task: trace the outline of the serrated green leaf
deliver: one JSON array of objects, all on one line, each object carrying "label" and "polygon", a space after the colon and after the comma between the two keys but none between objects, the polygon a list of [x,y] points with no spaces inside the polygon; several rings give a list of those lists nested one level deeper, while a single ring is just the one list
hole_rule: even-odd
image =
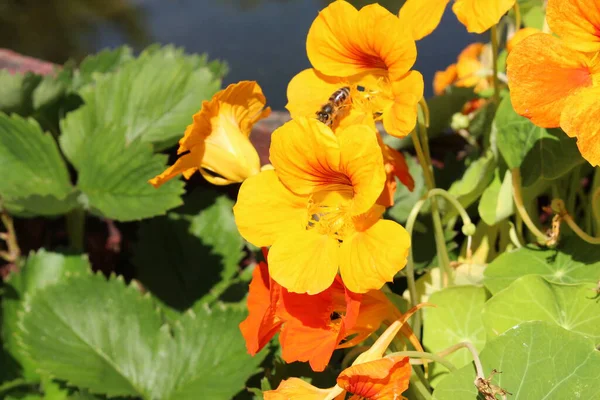
[{"label": "serrated green leaf", "polygon": [[[488,342],[480,355],[485,375],[495,369],[503,373],[494,376],[492,382],[511,393],[510,400],[571,399],[598,399],[600,391],[600,352],[596,350],[594,341],[590,338],[566,330],[548,322],[537,321],[524,323]],[[445,377],[435,389],[434,400],[481,400],[473,383],[476,376],[473,366],[469,365]]]},{"label": "serrated green leaf", "polygon": [[492,226],[510,216],[514,213],[514,204],[512,194],[512,176],[510,171],[506,171],[503,180],[500,179],[498,170],[496,170],[493,181],[485,190],[482,195],[478,206],[478,210],[481,217],[486,224]]},{"label": "serrated green leaf", "polygon": [[32,73],[20,74],[11,74],[8,70],[2,69],[0,71],[0,112],[9,113],[16,113],[24,116],[28,115],[33,111],[32,98],[32,93],[41,80],[41,77]]},{"label": "serrated green leaf", "polygon": [[72,68],[64,68],[57,71],[53,74],[43,76],[40,83],[33,92],[32,97],[33,108],[36,110],[40,109],[58,101],[64,96],[65,96],[71,85],[73,74]]},{"label": "serrated green leaf", "polygon": [[[469,341],[478,349],[483,348],[486,339],[481,317],[482,308],[488,297],[484,288],[472,286],[458,286],[444,289],[429,296],[429,302],[437,306],[433,308],[427,308],[425,312],[423,338],[423,344],[428,351],[435,353],[445,349],[459,342]],[[462,349],[446,357],[454,366],[461,367],[469,363],[472,359],[468,350]],[[430,373],[434,384],[444,375],[449,372],[446,368],[438,364],[434,364]]]},{"label": "serrated green leaf", "polygon": [[494,294],[507,287],[519,277],[527,275],[538,275],[546,278],[549,282],[571,284],[590,282],[597,282],[600,278],[600,246],[587,243],[578,238],[572,237],[563,237],[556,249],[545,249],[530,245],[511,252],[503,253],[486,268],[484,283],[488,290]]},{"label": "serrated green leaf", "polygon": [[246,352],[243,338],[238,330],[238,325],[245,316],[245,312],[223,307],[208,308],[199,307],[187,313],[171,326],[163,325],[163,319],[151,298],[143,295],[133,286],[126,287],[120,278],[107,280],[102,275],[74,276],[68,281],[49,286],[27,297],[24,310],[20,317],[19,339],[24,350],[35,357],[39,368],[57,378],[94,393],[103,393],[109,396],[136,396],[144,399],[179,400],[205,398],[226,400],[242,389],[247,378],[255,373],[264,356],[250,357]]},{"label": "serrated green leaf", "polygon": [[80,149],[80,155],[85,161],[78,166],[79,176],[77,186],[85,196],[86,208],[97,215],[121,221],[128,221],[141,219],[163,214],[168,210],[181,204],[180,196],[183,192],[183,183],[179,180],[172,180],[157,189],[147,182],[165,169],[166,156],[153,154],[151,145],[138,139],[128,144],[122,134],[122,130],[114,126],[110,126],[94,133],[87,141],[85,148]]},{"label": "serrated green leaf", "polygon": [[25,296],[30,295],[43,288],[61,281],[74,274],[81,274],[90,271],[90,264],[85,256],[73,255],[66,255],[48,252],[42,249],[35,253],[30,253],[19,272],[12,273],[7,280],[5,288],[6,292],[3,297],[2,306],[3,315],[2,324],[2,335],[5,348],[13,358],[19,362],[24,377],[29,380],[34,380],[38,379],[35,362],[24,356],[16,342],[15,334],[18,330],[18,312],[21,308]]},{"label": "serrated green leaf", "polygon": [[597,341],[600,337],[600,302],[595,301],[592,290],[598,285],[593,283],[573,285],[568,285],[552,283],[537,275],[530,275],[519,278],[507,288],[499,292],[485,304],[482,316],[488,339],[498,335],[523,322],[536,320],[552,322],[568,330],[591,337]]},{"label": "serrated green leaf", "polygon": [[[492,152],[488,151],[485,155],[471,164],[460,179],[454,182],[447,191],[458,200],[463,207],[467,208],[476,201],[483,193],[487,187],[492,181],[496,166],[496,162]],[[446,202],[445,207],[446,212],[444,216],[444,222],[458,215],[458,211],[450,204]]]},{"label": "serrated green leaf", "polygon": [[398,182],[397,188],[394,197],[394,205],[387,210],[387,214],[396,221],[402,223],[406,222],[409,214],[415,204],[426,192],[426,187],[422,168],[415,158],[406,153],[403,153],[409,168],[409,172],[415,183],[413,191],[409,191],[402,183]]},{"label": "serrated green leaf", "polygon": [[85,106],[70,114],[62,122],[60,144],[67,158],[79,169],[85,163],[84,148],[88,147],[87,138],[93,137],[110,125],[115,127],[128,145],[137,139],[154,145],[157,150],[171,146],[181,138],[186,127],[192,120],[192,115],[200,109],[203,100],[210,98],[220,87],[220,82],[203,63],[200,56],[184,56],[180,50],[169,46],[160,49],[142,53],[138,59],[125,63],[117,72],[99,77],[94,85],[87,86],[80,94],[85,102]]},{"label": "serrated green leaf", "polygon": [[66,165],[52,136],[42,132],[38,124],[32,120],[26,120],[16,115],[10,117],[0,112],[0,173],[3,177],[0,181],[0,195],[10,201],[22,199],[26,202],[29,197],[41,198],[45,196],[52,197],[57,201],[61,201],[73,192]]},{"label": "serrated green leaf", "polygon": [[237,230],[232,212],[233,201],[223,196],[217,197],[213,191],[202,191],[188,199],[189,204],[200,205],[198,201],[201,195],[204,203],[208,200],[209,205],[191,215],[184,215],[171,213],[166,217],[145,221],[140,225],[138,242],[135,247],[133,262],[138,272],[138,279],[154,294],[169,306],[181,310],[185,310],[210,291],[213,298],[219,290],[212,287],[218,284],[223,289],[229,285],[230,281],[237,272],[243,253],[244,242]]},{"label": "serrated green leaf", "polygon": [[89,55],[82,61],[77,70],[73,79],[72,89],[76,91],[88,84],[93,83],[95,77],[98,77],[104,74],[116,71],[120,67],[127,62],[133,59],[132,51],[130,47],[126,46],[122,46],[114,49],[104,49],[93,55]]}]

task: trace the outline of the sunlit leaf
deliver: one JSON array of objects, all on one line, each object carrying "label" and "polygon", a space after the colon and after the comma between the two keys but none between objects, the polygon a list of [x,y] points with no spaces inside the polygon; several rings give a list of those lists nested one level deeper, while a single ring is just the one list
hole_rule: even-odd
[{"label": "sunlit leaf", "polygon": [[590,244],[573,237],[564,237],[556,249],[545,249],[530,245],[511,252],[503,253],[486,268],[484,285],[494,294],[507,287],[519,277],[527,275],[539,275],[551,282],[571,284],[589,282],[597,282],[600,278],[600,248],[596,245]]},{"label": "sunlit leaf", "polygon": [[77,90],[88,84],[93,82],[95,78],[107,73],[114,72],[125,63],[133,59],[131,47],[126,46],[122,46],[114,49],[105,49],[95,54],[87,56],[80,64],[73,78],[72,89]]},{"label": "sunlit leaf", "polygon": [[595,301],[592,290],[598,285],[593,283],[570,285],[551,283],[538,275],[529,275],[520,278],[514,282],[507,288],[499,292],[485,304],[482,316],[488,339],[494,337],[523,322],[535,320],[553,322],[568,330],[586,335],[596,340],[600,339],[600,302]]},{"label": "sunlit leaf", "polygon": [[485,223],[491,226],[514,214],[514,204],[512,194],[512,177],[510,171],[506,171],[503,179],[500,179],[498,170],[496,170],[492,183],[486,188],[481,197],[478,207],[479,214]]},{"label": "sunlit leaf", "polygon": [[409,191],[404,185],[399,182],[394,197],[394,205],[386,211],[390,217],[398,222],[405,223],[410,212],[415,204],[424,194],[426,190],[423,171],[417,160],[413,157],[405,153],[404,155],[411,175],[415,183],[413,191]]},{"label": "sunlit leaf", "polygon": [[20,115],[27,116],[33,111],[32,94],[34,90],[41,80],[41,77],[32,73],[20,74],[16,73],[12,75],[7,69],[0,69],[0,111],[6,113],[17,113]]},{"label": "sunlit leaf", "polygon": [[72,256],[48,252],[43,249],[29,255],[19,271],[10,275],[6,284],[2,304],[2,335],[5,348],[13,358],[19,362],[24,377],[29,380],[37,379],[36,365],[34,361],[23,355],[15,339],[15,334],[18,330],[18,313],[22,306],[22,301],[26,295],[30,295],[43,288],[61,281],[74,274],[81,274],[91,270],[87,257],[76,255]]},{"label": "sunlit leaf", "polygon": [[242,389],[247,378],[255,372],[263,357],[250,357],[245,350],[244,342],[238,330],[238,325],[246,315],[243,311],[219,307],[212,308],[196,307],[171,326],[164,325],[162,317],[151,297],[141,295],[135,286],[126,286],[121,279],[112,278],[108,281],[101,275],[78,276],[36,292],[33,296],[28,296],[20,321],[19,339],[27,354],[34,355],[39,369],[69,383],[96,393],[166,400],[208,398],[218,400],[230,399]]},{"label": "sunlit leaf", "polygon": [[[492,383],[501,387],[510,393],[509,398],[513,400],[536,399],[597,399],[600,379],[600,352],[596,350],[596,344],[593,339],[564,329],[557,325],[547,322],[537,321],[524,323],[488,342],[480,355],[486,377],[495,369],[502,372],[493,377]],[[474,383],[476,373],[471,364],[449,375],[439,383],[434,393],[434,400],[474,400],[479,399]]]},{"label": "sunlit leaf", "polygon": [[0,195],[8,201],[17,204],[16,208],[26,209],[28,204],[35,203],[33,207],[43,215],[53,215],[49,210],[44,210],[46,203],[53,204],[59,203],[59,213],[67,211],[68,207],[64,210],[60,210],[60,203],[75,192],[71,184],[67,168],[54,139],[51,135],[43,133],[38,124],[32,120],[26,120],[16,115],[10,117],[0,112],[0,176]]},{"label": "sunlit leaf", "polygon": [[[483,306],[488,297],[484,288],[472,286],[458,286],[444,289],[431,295],[428,301],[437,307],[425,309],[423,343],[427,350],[434,353],[438,352],[460,342],[469,341],[478,349],[482,349],[486,339],[481,317]],[[446,358],[458,367],[464,366],[472,360],[469,352],[465,349],[461,349]],[[447,373],[447,369],[439,364],[434,364],[430,373],[434,383]]]},{"label": "sunlit leaf", "polygon": [[151,145],[138,139],[128,144],[121,130],[111,125],[95,133],[86,140],[86,146],[80,149],[79,154],[83,161],[78,167],[79,176],[76,187],[84,193],[83,201],[86,208],[97,215],[121,221],[137,220],[163,214],[168,210],[181,204],[180,196],[183,192],[183,183],[179,180],[172,180],[157,189],[148,183],[149,179],[165,170],[166,156],[153,154]]}]

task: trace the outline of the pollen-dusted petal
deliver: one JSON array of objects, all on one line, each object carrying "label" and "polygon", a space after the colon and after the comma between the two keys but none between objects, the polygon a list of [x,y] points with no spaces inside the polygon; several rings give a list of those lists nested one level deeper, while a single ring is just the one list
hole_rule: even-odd
[{"label": "pollen-dusted petal", "polygon": [[451,64],[443,71],[437,71],[434,76],[433,83],[433,89],[435,95],[440,95],[444,93],[447,87],[453,84],[453,83],[457,78],[457,64]]},{"label": "pollen-dusted petal", "polygon": [[400,80],[392,83],[392,90],[393,100],[388,109],[384,111],[383,122],[386,132],[395,137],[403,137],[409,134],[414,128],[417,122],[418,108],[418,102],[423,97],[424,87],[423,76],[417,71],[410,71],[407,75]]},{"label": "pollen-dusted petal", "polygon": [[367,6],[358,11],[346,1],[335,1],[321,11],[311,26],[307,39],[307,52],[309,60],[315,69],[322,73],[330,76],[347,77],[367,73],[383,76],[389,76],[392,81],[405,74],[412,66],[416,59],[416,45],[410,33],[396,16],[377,4]]},{"label": "pollen-dusted petal", "polygon": [[399,12],[399,20],[405,25],[411,28],[414,40],[419,40],[433,32],[437,27],[441,20],[449,0],[407,0],[401,8]]},{"label": "pollen-dusted petal", "polygon": [[292,231],[277,237],[270,250],[268,260],[270,276],[278,283],[290,292],[299,293],[317,294],[327,289],[333,282],[338,271],[339,259],[339,243],[335,238],[320,234],[315,229]]},{"label": "pollen-dusted petal", "polygon": [[516,112],[530,119],[534,124],[544,127],[558,127],[560,123],[560,115],[569,96],[584,88],[592,85],[592,77],[588,66],[589,61],[586,55],[566,47],[561,40],[550,35],[541,33],[533,35],[525,39],[515,47],[509,55],[507,61],[507,70],[512,104]]},{"label": "pollen-dusted petal", "polygon": [[502,16],[508,12],[514,5],[516,0],[456,0],[452,8],[457,17],[462,24],[466,26],[468,31],[472,33],[483,33],[499,22]]},{"label": "pollen-dusted petal", "polygon": [[156,188],[180,174],[185,174],[189,176],[198,169],[202,158],[203,150],[199,145],[193,151],[180,157],[172,166],[168,167],[165,171],[148,181],[150,183]]},{"label": "pollen-dusted petal", "polygon": [[285,235],[289,232],[305,229],[307,214],[306,208],[307,200],[292,193],[283,186],[273,170],[266,170],[244,181],[239,191],[237,201],[233,209],[236,224],[241,235],[251,243],[257,246],[270,246],[279,235]]},{"label": "pollen-dusted petal", "polygon": [[288,102],[285,108],[290,112],[292,119],[301,116],[314,118],[317,111],[319,111],[333,93],[339,89],[347,85],[342,78],[329,77],[320,73],[314,69],[310,68],[302,71],[293,77],[289,83],[287,89],[287,94]]},{"label": "pollen-dusted petal", "polygon": [[577,145],[583,157],[593,166],[600,166],[600,160],[600,87],[596,86],[585,89],[568,99],[561,116],[560,125],[569,136],[577,138]]},{"label": "pollen-dusted petal", "polygon": [[262,349],[272,338],[277,333],[283,322],[276,314],[277,302],[273,303],[272,291],[281,292],[280,288],[271,287],[267,264],[262,261],[253,272],[252,280],[249,287],[249,293],[247,302],[247,306],[249,313],[248,317],[239,325],[243,338],[244,337],[249,354],[254,355]]},{"label": "pollen-dusted petal", "polygon": [[395,274],[405,266],[411,241],[407,232],[401,225],[389,220],[380,220],[366,230],[358,232],[351,237],[345,239],[340,249],[340,273],[345,284],[349,290],[358,293],[364,293],[370,290],[379,290],[384,283],[392,281]]},{"label": "pollen-dusted petal", "polygon": [[336,390],[336,387],[328,389],[320,389],[299,378],[291,378],[281,382],[278,388],[275,390],[264,391],[263,395],[265,400],[287,400],[291,399],[300,400],[322,400],[332,393],[336,394],[341,393],[333,399],[340,400],[344,398],[344,394],[342,390]]},{"label": "pollen-dusted petal", "polygon": [[290,190],[298,194],[305,195],[337,185],[350,185],[350,179],[339,170],[340,162],[340,148],[337,138],[330,128],[314,119],[299,117],[288,122],[273,132],[270,149],[270,160],[274,167],[281,182]]},{"label": "pollen-dusted petal", "polygon": [[547,18],[548,24],[552,31],[565,41],[568,46],[579,51],[589,52],[600,51],[600,3],[596,0],[549,0],[547,7]]},{"label": "pollen-dusted petal", "polygon": [[350,179],[354,194],[351,211],[352,215],[362,214],[372,207],[383,189],[386,179],[385,169],[383,163],[383,155],[378,143],[378,133],[370,127],[365,125],[355,125],[338,130],[337,136],[340,146],[340,171]]},{"label": "pollen-dusted petal", "polygon": [[399,395],[408,389],[411,372],[411,368],[408,357],[394,356],[380,359],[352,366],[344,370],[338,377],[337,381],[338,385],[347,391],[360,397],[372,400],[386,400],[399,399],[404,398]]}]

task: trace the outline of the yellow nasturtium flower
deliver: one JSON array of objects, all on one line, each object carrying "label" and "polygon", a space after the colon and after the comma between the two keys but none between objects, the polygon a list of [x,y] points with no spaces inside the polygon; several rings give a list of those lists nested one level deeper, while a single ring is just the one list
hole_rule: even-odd
[{"label": "yellow nasturtium flower", "polygon": [[477,42],[469,45],[460,53],[456,64],[452,64],[444,71],[440,71],[436,72],[433,82],[434,93],[439,96],[445,91],[447,87],[453,85],[459,87],[473,87],[475,92],[479,92],[490,87],[490,73],[492,69],[492,65],[491,48],[487,52],[488,47],[482,43]]},{"label": "yellow nasturtium flower", "polygon": [[364,293],[372,289],[378,289],[404,267],[411,239],[404,228],[395,222],[381,219],[384,207],[376,204],[386,181],[386,174],[376,132],[369,125],[354,125],[340,129],[335,133],[324,124],[314,119],[299,117],[285,124],[273,133],[270,151],[270,160],[274,168],[247,179],[241,186],[234,212],[237,226],[243,237],[256,246],[271,246],[268,258],[269,272],[273,279],[291,292],[314,294],[319,293],[330,287],[339,270],[342,280],[348,289],[357,293]]},{"label": "yellow nasturtium flower", "polygon": [[[455,14],[461,23],[466,26],[468,31],[474,33],[483,33],[498,23],[502,16],[514,6],[516,0],[455,0],[452,9]],[[407,0],[400,10],[399,17],[401,21],[412,29],[412,35],[415,40],[419,40],[428,35],[436,29],[440,22],[446,7],[451,0]]]},{"label": "yellow nasturtium flower", "polygon": [[181,173],[187,180],[197,169],[210,184],[225,185],[243,181],[249,177],[258,174],[260,170],[259,155],[249,139],[253,125],[259,120],[268,116],[271,110],[265,107],[266,100],[259,85],[253,81],[242,81],[231,85],[215,94],[211,100],[203,102],[201,110],[193,116],[193,123],[188,126],[183,137],[179,142],[178,154],[182,154],[176,163],[148,182],[157,187]]},{"label": "yellow nasturtium flower", "polygon": [[350,87],[352,102],[340,118],[340,127],[357,123],[373,125],[375,119],[382,119],[387,132],[398,137],[406,136],[416,125],[418,101],[423,97],[423,79],[420,73],[411,69],[416,59],[416,45],[406,27],[402,25],[396,16],[377,4],[366,6],[358,10],[346,1],[337,0],[320,12],[310,28],[307,39],[307,54],[313,68],[302,71],[292,79],[288,87],[288,103],[286,107],[294,117],[301,116],[312,117],[335,91],[343,87]]}]

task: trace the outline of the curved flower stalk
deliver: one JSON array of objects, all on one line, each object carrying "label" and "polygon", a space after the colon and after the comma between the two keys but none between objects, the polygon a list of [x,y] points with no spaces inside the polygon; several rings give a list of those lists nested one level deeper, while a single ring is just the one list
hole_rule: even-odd
[{"label": "curved flower stalk", "polygon": [[560,126],[569,136],[577,138],[577,145],[583,157],[593,166],[600,166],[600,127],[597,123],[600,117],[600,25],[600,2],[594,0],[595,6],[584,5],[578,0],[549,0],[547,14],[548,24],[559,37],[541,33],[532,35],[519,42],[510,53],[507,62],[507,69],[512,103],[516,112],[530,119],[534,124],[548,128]]},{"label": "curved flower stalk", "polygon": [[[255,355],[271,340],[276,333],[280,332],[279,340],[282,348],[282,358],[288,363],[296,361],[308,361],[314,371],[324,371],[335,349],[352,347],[366,339],[383,324],[390,324],[403,316],[381,291],[370,291],[364,294],[349,292],[338,276],[328,289],[316,295],[312,295],[291,293],[270,278],[266,262],[261,262],[254,270],[248,298],[249,316],[240,325],[249,354]],[[407,324],[401,328],[403,333],[417,349],[422,349],[420,344]]]},{"label": "curved flower stalk", "polygon": [[231,85],[215,94],[211,100],[203,102],[201,110],[193,116],[193,123],[188,126],[183,137],[179,142],[178,154],[181,155],[174,165],[149,181],[153,186],[158,187],[181,173],[187,179],[198,170],[208,182],[217,185],[225,185],[240,182],[260,172],[260,162],[258,154],[249,139],[252,127],[256,122],[270,115],[270,108],[265,108],[266,100],[259,85],[252,81],[242,81]]},{"label": "curved flower stalk", "polygon": [[337,385],[328,389],[321,389],[297,378],[291,378],[282,382],[276,390],[263,392],[265,400],[282,400],[286,399],[317,400],[344,399],[347,393],[354,394],[352,398],[377,399],[404,399],[399,395],[408,388],[411,369],[408,357],[400,356],[383,356],[389,345],[410,316],[426,304],[422,304],[411,309],[401,318],[392,323],[388,328],[369,349],[357,357],[352,365],[341,372],[337,379]]},{"label": "curved flower stalk", "polygon": [[373,125],[375,120],[381,120],[388,134],[400,137],[406,136],[416,125],[418,101],[423,97],[423,77],[418,71],[410,71],[416,59],[416,45],[409,32],[396,16],[377,4],[366,6],[358,10],[345,1],[336,1],[320,12],[310,28],[307,39],[307,54],[313,68],[302,71],[291,80],[288,89],[288,103],[286,107],[293,116],[312,116],[326,102],[333,92],[342,87],[350,87],[352,101],[333,128],[358,123]]},{"label": "curved flower stalk", "polygon": [[[502,16],[512,8],[515,4],[516,0],[455,0],[452,6],[452,10],[459,20],[467,29],[470,33],[483,33],[499,22]],[[399,17],[403,24],[411,27],[413,38],[419,40],[433,32],[439,24],[446,8],[450,0],[407,0],[400,10]]]},{"label": "curved flower stalk", "polygon": [[257,246],[271,246],[269,257],[269,271],[274,280],[291,292],[317,294],[330,287],[339,271],[346,287],[357,294],[380,288],[405,266],[410,240],[404,228],[395,222],[381,219],[385,207],[375,204],[384,189],[386,178],[382,154],[375,131],[367,125],[355,125],[339,130],[336,135],[326,125],[313,119],[298,118],[285,124],[273,133],[269,157],[275,170],[264,171],[242,183],[234,211],[237,226],[242,236]]}]

